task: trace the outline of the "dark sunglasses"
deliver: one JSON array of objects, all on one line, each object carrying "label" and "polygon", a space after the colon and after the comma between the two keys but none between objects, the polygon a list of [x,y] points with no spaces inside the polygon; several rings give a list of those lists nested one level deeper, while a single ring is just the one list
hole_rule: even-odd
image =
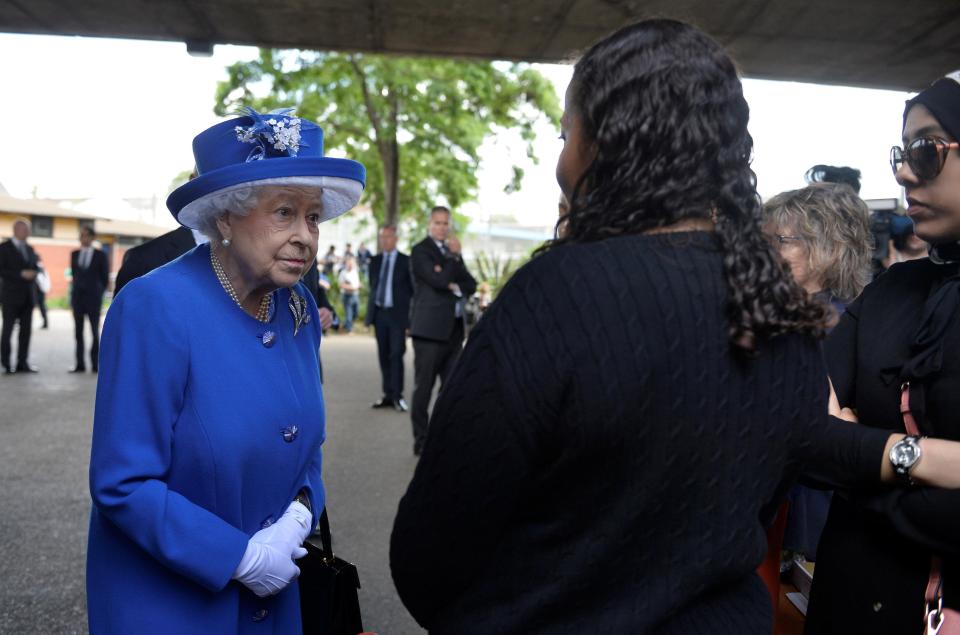
[{"label": "dark sunglasses", "polygon": [[919,179],[928,181],[934,179],[942,170],[950,150],[960,148],[960,143],[947,141],[936,137],[919,137],[911,142],[904,148],[897,146],[892,147],[890,153],[890,163],[895,175],[905,161],[915,176]]}]

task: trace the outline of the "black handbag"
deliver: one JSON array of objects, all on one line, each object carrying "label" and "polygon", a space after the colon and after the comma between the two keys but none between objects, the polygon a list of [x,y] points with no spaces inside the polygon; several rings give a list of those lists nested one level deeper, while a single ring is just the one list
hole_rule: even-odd
[{"label": "black handbag", "polygon": [[363,630],[358,595],[360,584],[357,570],[354,565],[334,555],[328,516],[325,508],[320,518],[319,531],[308,537],[303,546],[307,549],[307,555],[296,561],[301,571],[298,581],[303,635],[359,635]]}]

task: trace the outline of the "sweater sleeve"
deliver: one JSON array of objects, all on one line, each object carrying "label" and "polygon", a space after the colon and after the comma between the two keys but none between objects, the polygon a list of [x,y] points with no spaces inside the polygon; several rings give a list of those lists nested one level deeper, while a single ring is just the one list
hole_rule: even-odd
[{"label": "sweater sleeve", "polygon": [[484,567],[496,566],[495,549],[519,506],[531,498],[538,466],[548,454],[556,402],[564,387],[562,382],[548,381],[557,371],[558,362],[548,354],[542,324],[554,319],[553,314],[543,319],[532,308],[543,292],[536,284],[522,285],[531,277],[521,270],[503,291],[472,332],[467,345],[439,396],[431,421],[428,439],[408,491],[401,501],[391,537],[391,570],[402,601],[421,625],[430,628],[439,612],[462,595]]},{"label": "sweater sleeve", "polygon": [[391,538],[390,558],[392,574],[401,599],[417,621],[428,630],[437,613],[462,593],[481,568],[491,564],[499,535],[523,495],[530,471],[530,461],[514,438],[497,380],[498,373],[510,371],[498,366],[489,339],[486,316],[474,331],[467,347],[438,399],[431,421],[428,439],[412,481],[400,503]]},{"label": "sweater sleeve", "polygon": [[793,458],[801,463],[804,480],[837,489],[856,487],[874,487],[880,484],[880,472],[889,431],[851,423],[827,414],[828,408],[829,385],[826,379],[824,364],[818,363],[810,366],[811,375],[804,384],[810,386],[808,397],[813,405],[812,415],[797,437]]},{"label": "sweater sleeve", "polygon": [[171,569],[213,591],[226,587],[246,549],[249,536],[213,513],[168,488],[165,478],[171,463],[174,427],[183,404],[189,365],[189,347],[182,329],[187,327],[158,293],[137,279],[119,296],[108,312],[102,337],[90,467],[90,488],[95,508],[138,546]]}]

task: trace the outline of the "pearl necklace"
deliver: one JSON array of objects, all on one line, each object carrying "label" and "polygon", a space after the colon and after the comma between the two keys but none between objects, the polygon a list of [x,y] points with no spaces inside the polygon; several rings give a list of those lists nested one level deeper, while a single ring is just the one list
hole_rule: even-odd
[{"label": "pearl necklace", "polygon": [[[232,284],[226,275],[220,262],[211,246],[210,253],[212,267],[222,287],[238,306],[243,309],[242,305]],[[268,323],[272,304],[272,293],[267,293],[261,300],[259,308],[255,317],[260,322]]]}]

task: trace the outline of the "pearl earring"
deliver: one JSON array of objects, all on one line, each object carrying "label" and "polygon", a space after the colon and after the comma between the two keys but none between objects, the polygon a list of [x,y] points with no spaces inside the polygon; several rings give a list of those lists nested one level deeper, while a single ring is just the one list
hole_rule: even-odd
[{"label": "pearl earring", "polygon": [[230,239],[226,238],[224,238],[223,240],[222,238],[221,244],[225,247],[229,247],[231,243]]}]

